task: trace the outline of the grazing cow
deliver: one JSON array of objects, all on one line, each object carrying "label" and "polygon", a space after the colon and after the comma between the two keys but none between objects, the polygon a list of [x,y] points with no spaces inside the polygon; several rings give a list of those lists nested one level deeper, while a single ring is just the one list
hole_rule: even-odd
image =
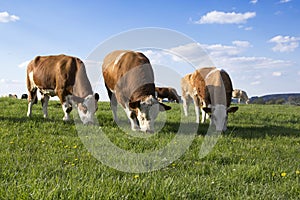
[{"label": "grazing cow", "polygon": [[22,94],[21,97],[21,99],[28,99],[28,94]]},{"label": "grazing cow", "polygon": [[177,92],[174,88],[168,87],[155,87],[155,91],[157,95],[158,100],[161,102],[162,102],[162,99],[167,98],[168,98],[169,103],[170,102],[174,102],[179,103],[180,101],[180,97],[177,93]]},{"label": "grazing cow", "polygon": [[246,92],[242,90],[238,89],[234,89],[236,90],[233,90],[232,94],[232,98],[238,98],[238,102],[240,105],[241,100],[247,104],[249,103],[249,99]]},{"label": "grazing cow", "polygon": [[111,102],[111,106],[113,113],[114,120],[118,122],[117,113],[117,103],[119,103],[124,109],[131,123],[131,130],[140,130],[146,132],[154,132],[154,121],[157,116],[159,111],[164,111],[172,108],[159,102],[155,97],[155,88],[153,71],[149,59],[143,54],[139,52],[119,50],[109,53],[105,58],[102,66],[102,70],[106,88]]},{"label": "grazing cow", "polygon": [[47,107],[50,96],[57,96],[60,100],[64,114],[63,121],[69,121],[69,114],[72,109],[72,103],[76,104],[81,121],[85,124],[93,123],[94,121],[93,116],[97,109],[97,102],[99,98],[99,94],[93,94],[91,85],[87,76],[84,63],[78,58],[65,55],[54,55],[52,56],[37,56],[28,64],[27,71],[28,106],[27,117],[31,116],[33,103],[37,103],[37,89],[39,89],[42,95],[42,104],[44,116],[46,119],[48,115]]},{"label": "grazing cow", "polygon": [[202,114],[202,118],[201,123],[204,123],[206,118],[206,113],[212,113],[210,123],[215,125],[217,131],[225,131],[227,128],[227,112],[236,112],[238,109],[238,107],[230,107],[232,94],[232,84],[231,80],[229,76],[224,70],[220,70],[214,67],[208,67],[196,70],[193,74],[188,74],[181,79],[182,95],[184,112],[187,117],[188,113],[188,106],[191,100],[193,100],[195,106],[196,118],[196,122],[199,123],[199,107],[201,107]]},{"label": "grazing cow", "polygon": [[9,94],[8,97],[10,98],[17,99],[18,98],[16,94]]}]

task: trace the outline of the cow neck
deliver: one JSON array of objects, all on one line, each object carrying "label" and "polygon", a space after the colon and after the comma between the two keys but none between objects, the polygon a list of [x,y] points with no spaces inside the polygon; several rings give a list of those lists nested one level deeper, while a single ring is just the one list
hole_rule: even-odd
[{"label": "cow neck", "polygon": [[132,102],[137,101],[142,101],[147,97],[151,95],[154,97],[155,95],[155,87],[154,83],[149,83],[144,85],[139,88],[134,92],[133,93],[130,99]]},{"label": "cow neck", "polygon": [[86,73],[85,67],[83,63],[80,64],[76,66],[78,66],[78,67],[76,75],[75,82],[73,89],[73,95],[83,98],[87,97],[89,95],[93,94],[92,88]]}]

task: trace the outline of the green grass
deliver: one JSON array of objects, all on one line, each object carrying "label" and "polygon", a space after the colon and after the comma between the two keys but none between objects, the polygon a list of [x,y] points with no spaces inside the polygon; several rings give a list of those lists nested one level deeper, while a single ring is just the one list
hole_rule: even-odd
[{"label": "green grass", "polygon": [[[89,152],[78,134],[74,121],[66,123],[62,121],[63,114],[60,104],[55,101],[50,101],[49,108],[49,119],[43,119],[40,102],[33,107],[33,116],[30,120],[26,117],[27,107],[27,100],[0,98],[0,199],[298,199],[300,195],[300,107],[284,105],[240,105],[239,111],[229,117],[228,130],[222,135],[213,149],[206,157],[200,159],[198,154],[209,124],[201,124],[189,149],[178,159],[161,169],[145,173],[129,173],[116,170],[105,165],[93,156],[93,152]],[[97,117],[101,129],[115,145],[129,152],[143,153],[161,149],[173,141],[179,127],[181,108],[176,104],[170,104],[173,109],[160,118],[156,124],[157,128],[164,126],[158,133],[150,135],[138,133],[145,138],[136,137],[130,133],[124,133],[112,120],[112,115],[108,103],[100,102]],[[125,130],[129,129],[126,119],[121,117]],[[168,120],[165,124],[161,121],[165,116]],[[191,130],[186,126],[184,134]],[[85,136],[93,138],[93,132]]]}]

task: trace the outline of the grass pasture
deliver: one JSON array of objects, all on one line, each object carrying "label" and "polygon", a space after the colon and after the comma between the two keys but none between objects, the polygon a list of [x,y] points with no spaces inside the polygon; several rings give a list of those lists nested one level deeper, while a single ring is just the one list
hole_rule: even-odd
[{"label": "grass pasture", "polygon": [[[198,154],[209,124],[200,125],[196,135],[191,145],[183,156],[161,169],[147,173],[129,173],[116,170],[103,164],[89,152],[79,137],[74,122],[66,123],[62,121],[63,115],[60,104],[56,101],[49,101],[49,119],[42,119],[41,102],[33,107],[33,116],[30,120],[26,117],[27,107],[27,100],[0,98],[0,199],[299,199],[300,193],[300,106],[278,105],[239,105],[239,110],[233,115],[229,116],[228,130],[222,134],[212,151],[205,158],[199,158]],[[137,152],[149,152],[163,147],[169,143],[175,136],[179,126],[181,105],[171,104],[172,108],[166,115],[168,121],[164,124],[158,121],[157,126],[163,126],[160,132],[144,138],[136,137],[123,133],[112,120],[112,115],[108,102],[100,102],[97,117],[101,128],[105,130],[109,139],[117,146],[128,151]]]}]

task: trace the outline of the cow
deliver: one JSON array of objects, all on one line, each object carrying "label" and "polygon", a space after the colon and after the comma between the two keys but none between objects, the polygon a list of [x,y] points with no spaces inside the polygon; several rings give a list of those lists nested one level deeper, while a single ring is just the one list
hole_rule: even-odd
[{"label": "cow", "polygon": [[238,100],[239,105],[241,102],[241,100],[247,104],[249,103],[249,99],[246,92],[240,89],[234,89],[232,93],[232,98],[237,98]]},{"label": "cow", "polygon": [[17,99],[18,98],[16,94],[9,94],[8,97],[10,98]]},{"label": "cow", "polygon": [[115,122],[118,122],[117,111],[117,104],[120,104],[124,109],[131,124],[131,129],[135,131],[139,130],[145,132],[154,133],[154,121],[160,111],[170,110],[172,108],[159,102],[155,96],[155,92],[154,75],[152,67],[148,58],[143,53],[126,50],[117,50],[108,54],[104,59],[102,66],[102,71],[106,89],[110,99],[113,116]]},{"label": "cow", "polygon": [[84,125],[94,123],[94,114],[98,108],[97,103],[99,96],[96,92],[94,95],[91,85],[87,76],[84,63],[78,58],[61,54],[63,55],[37,56],[27,65],[27,73],[26,77],[27,81],[28,99],[28,109],[27,116],[30,117],[32,113],[32,108],[33,104],[37,103],[37,88],[41,92],[42,98],[41,97],[44,118],[48,118],[48,111],[47,109],[50,96],[58,96],[61,103],[64,114],[63,120],[66,121],[70,120],[69,113],[71,112],[73,103],[77,107],[80,118]]},{"label": "cow", "polygon": [[216,126],[216,131],[225,131],[227,128],[227,113],[232,112],[236,112],[238,109],[238,107],[230,107],[233,89],[231,80],[227,72],[221,69],[221,70],[214,67],[206,67],[198,69],[192,74],[188,74],[181,79],[182,98],[183,102],[184,113],[187,117],[189,103],[193,100],[195,108],[196,116],[196,123],[199,123],[199,107],[201,107],[202,115],[201,123],[204,123],[207,117],[206,113],[211,113],[210,124]]},{"label": "cow", "polygon": [[21,97],[21,99],[28,99],[28,94],[22,94]]},{"label": "cow", "polygon": [[173,102],[180,103],[180,97],[175,89],[171,87],[155,87],[155,89],[156,95],[159,101],[162,102],[162,99],[167,98],[169,102]]}]

